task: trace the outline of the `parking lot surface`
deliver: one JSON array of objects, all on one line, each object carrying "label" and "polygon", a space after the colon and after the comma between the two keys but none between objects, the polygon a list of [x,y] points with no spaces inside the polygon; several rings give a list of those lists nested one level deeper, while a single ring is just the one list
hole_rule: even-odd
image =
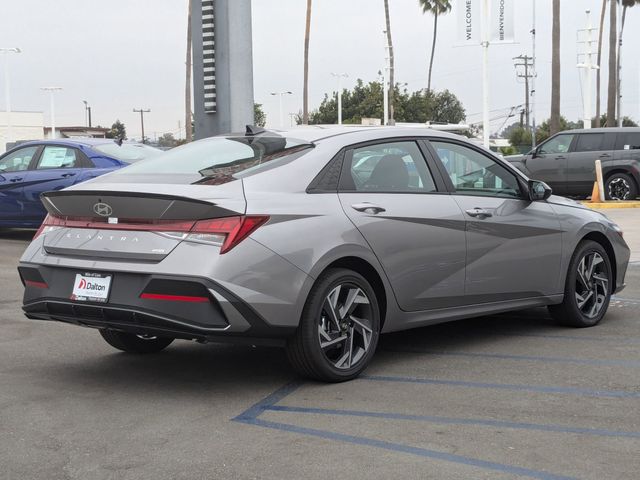
[{"label": "parking lot surface", "polygon": [[134,356],[114,351],[94,330],[25,319],[20,310],[22,290],[15,268],[32,232],[7,231],[0,233],[0,470],[5,479],[272,479],[325,478],[490,479],[525,478],[638,479],[640,465],[640,264],[631,265],[627,278],[628,287],[615,298],[605,319],[595,328],[578,330],[555,326],[544,309],[474,319],[383,336],[374,362],[361,379],[333,386],[305,381],[293,376],[281,349],[176,342],[159,355]]}]

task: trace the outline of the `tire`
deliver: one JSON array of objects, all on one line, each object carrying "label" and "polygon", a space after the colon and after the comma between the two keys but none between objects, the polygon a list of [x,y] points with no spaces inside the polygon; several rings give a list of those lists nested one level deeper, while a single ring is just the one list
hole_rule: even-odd
[{"label": "tire", "polygon": [[[605,315],[611,298],[612,278],[612,270],[609,257],[604,249],[599,243],[592,241],[583,241],[577,247],[572,257],[567,274],[563,304],[549,306],[549,310],[553,318],[559,323],[563,325],[582,328],[596,326]],[[596,262],[591,269],[594,275],[588,275],[590,262]],[[584,275],[579,274],[584,271]]]},{"label": "tire", "polygon": [[604,189],[605,187],[605,195],[607,200],[635,200],[638,194],[638,189],[634,180],[630,175],[622,173],[615,173],[606,179]]},{"label": "tire", "polygon": [[174,339],[169,337],[152,337],[146,338],[134,334],[101,328],[100,333],[104,340],[110,345],[115,348],[128,353],[145,354],[156,353],[164,349],[171,344]]},{"label": "tire", "polygon": [[[342,382],[356,378],[369,364],[375,352],[378,342],[380,326],[380,316],[379,303],[373,289],[366,279],[356,272],[346,269],[329,269],[319,277],[309,293],[296,334],[287,341],[287,356],[294,369],[303,376],[317,380],[328,382]],[[351,305],[345,311],[345,305]]]}]

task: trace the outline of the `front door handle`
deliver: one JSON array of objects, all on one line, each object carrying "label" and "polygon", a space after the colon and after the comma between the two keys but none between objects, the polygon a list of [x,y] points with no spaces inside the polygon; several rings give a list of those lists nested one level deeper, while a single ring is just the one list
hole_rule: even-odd
[{"label": "front door handle", "polygon": [[485,209],[479,208],[475,208],[467,210],[466,211],[467,215],[468,215],[472,217],[477,217],[481,219],[485,218],[492,217],[492,213]]},{"label": "front door handle", "polygon": [[376,214],[387,211],[386,209],[380,206],[366,202],[355,204],[353,203],[352,208],[357,211],[372,214]]},{"label": "front door handle", "polygon": [[606,153],[602,154],[601,153],[600,158],[607,158],[611,157],[611,155]]},{"label": "front door handle", "polygon": [[71,177],[76,175],[76,173],[65,173],[61,175],[61,177],[66,178]]},{"label": "front door handle", "polygon": [[10,183],[11,182],[13,183],[18,182],[23,180],[23,177],[16,177],[18,178],[14,178],[10,179]]},{"label": "front door handle", "polygon": [[558,155],[555,157],[557,161],[557,159],[565,159],[567,158],[563,155]]}]

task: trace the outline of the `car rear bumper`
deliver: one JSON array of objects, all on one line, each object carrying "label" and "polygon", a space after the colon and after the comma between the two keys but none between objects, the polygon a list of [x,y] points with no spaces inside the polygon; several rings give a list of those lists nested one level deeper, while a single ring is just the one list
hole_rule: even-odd
[{"label": "car rear bumper", "polygon": [[31,319],[58,321],[93,328],[106,328],[139,334],[168,336],[199,341],[239,341],[255,343],[281,343],[273,340],[285,338],[293,332],[294,328],[271,325],[249,305],[223,286],[207,278],[127,272],[110,272],[112,280],[108,301],[104,303],[79,301],[70,299],[77,269],[54,267],[43,265],[21,263],[18,269],[25,286],[23,309],[26,316]]}]

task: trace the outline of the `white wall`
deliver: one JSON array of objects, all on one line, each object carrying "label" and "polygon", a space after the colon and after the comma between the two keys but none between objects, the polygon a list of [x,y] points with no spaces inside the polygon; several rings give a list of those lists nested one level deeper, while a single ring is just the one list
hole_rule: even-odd
[{"label": "white wall", "polygon": [[6,152],[6,144],[20,140],[29,140],[42,139],[44,134],[43,130],[44,120],[42,112],[25,112],[13,111],[10,115],[12,128],[11,129],[11,138],[8,137],[9,134],[7,124],[7,112],[0,111],[0,153]]}]

